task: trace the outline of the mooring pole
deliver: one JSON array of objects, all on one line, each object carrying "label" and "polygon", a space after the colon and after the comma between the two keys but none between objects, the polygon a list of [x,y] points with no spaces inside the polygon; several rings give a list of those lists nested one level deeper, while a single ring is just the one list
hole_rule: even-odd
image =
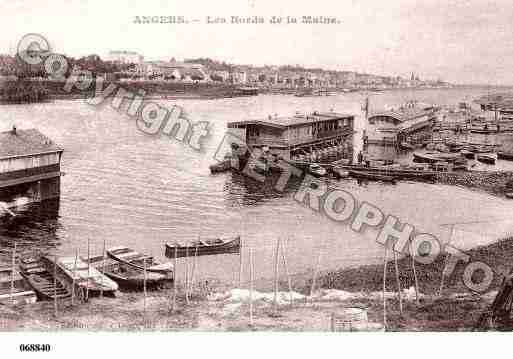
[{"label": "mooring pole", "polygon": [[384,329],[386,330],[387,323],[386,306],[386,285],[387,265],[387,247],[385,243],[384,263],[383,266],[383,313]]},{"label": "mooring pole", "polygon": [[238,284],[238,288],[242,288],[242,283],[243,265],[243,251],[242,238],[240,238],[240,242],[239,259],[239,273]]},{"label": "mooring pole", "polygon": [[277,299],[278,293],[278,283],[279,263],[279,259],[278,261],[279,255],[280,243],[280,239],[278,239],[276,243],[275,253],[274,258],[274,298],[273,302],[274,306],[274,310],[276,313],[278,302],[277,304],[278,297]]},{"label": "mooring pole", "polygon": [[88,237],[87,242],[87,265],[88,273],[86,285],[86,301],[88,301],[89,297],[90,278],[90,240]]},{"label": "mooring pole", "polygon": [[147,293],[147,271],[146,258],[144,258],[143,261],[143,265],[144,277],[143,282],[144,300],[144,313],[146,314]]},{"label": "mooring pole", "polygon": [[177,253],[178,249],[176,244],[175,246],[174,251],[174,263],[173,282],[173,298],[172,309],[174,312],[176,305],[177,283]]},{"label": "mooring pole", "polygon": [[293,303],[292,287],[291,278],[289,273],[286,255],[286,252],[288,247],[285,243],[281,243],[282,247],[281,251],[284,269],[287,277],[288,286],[290,298],[290,305],[294,304]]},{"label": "mooring pole", "polygon": [[[444,265],[443,270],[441,276],[441,281],[439,291],[439,295],[441,298],[444,285],[445,274],[447,265],[447,258],[445,258],[444,261]],[[450,244],[451,243],[454,232],[454,228],[455,224],[451,224],[450,238],[449,239],[448,244]]]},{"label": "mooring pole", "polygon": [[71,287],[72,292],[71,297],[71,302],[73,306],[74,304],[75,295],[76,277],[76,272],[78,257],[78,249],[76,249],[75,254],[75,258],[73,271],[72,282],[72,289]]},{"label": "mooring pole", "polygon": [[253,251],[251,247],[249,250],[249,254],[250,284],[250,292],[249,294],[250,298],[250,302],[249,304],[250,308],[249,312],[250,318],[249,317],[250,326],[253,326],[253,273],[253,265],[254,267],[253,260]]},{"label": "mooring pole", "polygon": [[198,250],[199,243],[196,245],[194,257],[192,270],[190,284],[190,291],[191,293],[194,289],[194,285],[196,269],[197,264]]},{"label": "mooring pole", "polygon": [[416,300],[416,304],[419,305],[419,296],[418,279],[416,271],[415,254],[414,248],[412,246],[412,241],[410,241],[410,252],[412,259],[412,266],[414,278],[415,288]]},{"label": "mooring pole", "polygon": [[54,288],[54,314],[56,318],[57,316],[57,309],[58,311],[57,304],[57,257],[55,254],[54,259],[54,282],[53,280]]},{"label": "mooring pole", "polygon": [[316,281],[318,269],[320,265],[321,262],[323,245],[321,243],[320,249],[319,247],[319,252],[316,265],[314,269],[314,270],[311,287],[310,292],[310,298],[312,299],[315,288]]},{"label": "mooring pole", "polygon": [[15,282],[16,264],[16,249],[17,245],[15,241],[13,248],[12,257],[11,280],[10,293],[10,295],[11,304],[14,304],[14,286]]},{"label": "mooring pole", "polygon": [[392,247],[392,251],[394,256],[394,262],[396,278],[397,286],[398,290],[399,306],[400,312],[402,316],[403,313],[403,306],[402,299],[401,286],[399,274],[398,263],[397,257],[397,253],[394,248],[395,247]]},{"label": "mooring pole", "polygon": [[189,283],[189,263],[188,258],[189,250],[189,243],[187,243],[186,248],[185,258],[184,262],[185,278],[185,299],[187,306],[189,303],[188,289]]},{"label": "mooring pole", "polygon": [[[106,254],[106,241],[104,237],[103,243],[102,260],[102,275],[105,275]],[[100,291],[100,298],[103,298],[103,282]],[[103,278],[102,279],[103,281]]]}]

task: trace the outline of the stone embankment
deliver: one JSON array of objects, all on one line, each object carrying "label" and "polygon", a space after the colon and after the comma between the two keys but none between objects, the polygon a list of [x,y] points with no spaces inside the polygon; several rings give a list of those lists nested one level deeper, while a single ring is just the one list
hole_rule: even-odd
[{"label": "stone embankment", "polygon": [[507,193],[513,192],[513,171],[498,172],[480,171],[469,171],[465,172],[441,172],[436,174],[436,182],[446,184],[466,187],[471,188],[481,189],[485,191],[496,195],[503,196]]}]

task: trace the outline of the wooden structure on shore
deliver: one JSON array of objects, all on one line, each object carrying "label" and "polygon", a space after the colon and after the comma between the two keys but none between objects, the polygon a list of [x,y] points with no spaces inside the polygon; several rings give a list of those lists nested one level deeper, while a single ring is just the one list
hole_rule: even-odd
[{"label": "wooden structure on shore", "polygon": [[[354,129],[354,115],[332,112],[314,112],[306,115],[298,114],[288,117],[269,116],[265,119],[240,121],[228,123],[228,132],[241,141],[245,152],[246,148],[251,152],[258,150],[271,159],[274,155],[274,159],[281,158],[287,161],[316,161],[329,156],[341,158],[342,157],[352,158],[352,153]],[[241,156],[245,153],[238,152],[231,155]]]},{"label": "wooden structure on shore", "polygon": [[24,196],[35,202],[60,197],[60,165],[63,149],[36,129],[20,130],[14,128],[10,131],[0,133],[0,200],[9,201],[18,196]]},{"label": "wooden structure on shore", "polygon": [[378,112],[368,116],[367,127],[365,131],[365,136],[364,143],[368,144],[397,146],[403,142],[408,143],[418,143],[430,137],[431,130],[435,122],[437,109],[431,105],[422,104],[410,102],[396,110],[382,112]]}]

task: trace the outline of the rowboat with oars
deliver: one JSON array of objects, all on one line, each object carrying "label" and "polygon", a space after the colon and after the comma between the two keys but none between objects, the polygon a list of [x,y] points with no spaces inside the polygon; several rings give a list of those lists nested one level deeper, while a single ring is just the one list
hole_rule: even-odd
[{"label": "rowboat with oars", "polygon": [[476,159],[481,162],[483,163],[490,164],[494,165],[496,161],[496,157],[492,154],[491,154],[483,153],[485,154],[480,154],[476,156]]},{"label": "rowboat with oars", "polygon": [[176,258],[183,257],[209,255],[223,254],[236,253],[240,253],[240,244],[241,246],[240,235],[232,239],[223,239],[221,238],[198,240],[186,245],[178,243],[171,244],[167,243],[165,246],[165,256],[168,258],[174,258],[176,253]]},{"label": "rowboat with oars", "polygon": [[30,288],[30,286],[20,274],[17,270],[7,266],[0,266],[0,303],[5,304],[26,304],[35,303],[37,299],[36,293]]},{"label": "rowboat with oars", "polygon": [[513,152],[511,152],[499,151],[498,153],[497,151],[498,159],[513,161]]},{"label": "rowboat with oars", "polygon": [[158,263],[153,257],[138,252],[130,248],[122,246],[120,246],[107,249],[107,255],[111,258],[130,267],[140,271],[146,270],[147,273],[158,273],[172,277],[174,269],[173,264],[169,262],[163,263]]},{"label": "rowboat with oars", "polygon": [[71,285],[75,282],[75,285],[82,293],[87,292],[89,296],[97,296],[102,292],[106,295],[113,295],[118,289],[118,284],[103,274],[91,265],[79,258],[71,257],[58,257],[55,259],[51,257],[43,257],[42,260],[49,271],[56,265],[57,267],[57,275],[66,279],[67,285]]},{"label": "rowboat with oars", "polygon": [[[106,256],[105,258],[101,255],[89,257],[89,264],[113,280],[119,285],[121,289],[130,290],[140,290],[144,288],[144,283],[146,280],[146,289],[156,289],[162,287],[167,283],[173,281],[173,274],[171,271],[168,275],[160,273],[147,271],[145,275],[144,270],[142,270]],[[82,258],[83,262],[88,262],[87,258]]]},{"label": "rowboat with oars", "polygon": [[55,278],[53,274],[55,272],[51,269],[48,269],[41,259],[31,258],[23,258],[20,262],[21,275],[24,277],[36,293],[38,298],[41,300],[51,300],[71,297],[71,286],[67,285],[66,281],[61,280],[59,277]]}]

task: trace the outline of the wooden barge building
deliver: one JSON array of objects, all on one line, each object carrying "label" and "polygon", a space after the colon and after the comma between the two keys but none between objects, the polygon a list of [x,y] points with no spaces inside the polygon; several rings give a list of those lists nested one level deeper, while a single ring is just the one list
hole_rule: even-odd
[{"label": "wooden barge building", "polygon": [[408,143],[413,144],[421,142],[431,136],[431,130],[437,119],[438,108],[430,105],[422,105],[414,102],[410,102],[396,110],[375,113],[369,116],[367,125],[364,136],[364,145],[385,145],[398,146],[402,143]]},{"label": "wooden barge building", "polygon": [[9,202],[19,197],[28,197],[30,202],[37,202],[60,197],[60,165],[63,149],[47,137],[35,129],[20,130],[13,127],[12,131],[0,132],[0,201]]},{"label": "wooden barge building", "polygon": [[353,158],[354,115],[331,112],[314,112],[310,114],[298,114],[288,117],[269,116],[265,119],[240,121],[228,123],[228,132],[243,143],[244,151],[235,152],[235,156],[242,157],[250,152],[259,152],[268,159],[280,159],[290,162],[316,162],[321,160],[325,161],[329,158],[333,160],[344,158]]}]

